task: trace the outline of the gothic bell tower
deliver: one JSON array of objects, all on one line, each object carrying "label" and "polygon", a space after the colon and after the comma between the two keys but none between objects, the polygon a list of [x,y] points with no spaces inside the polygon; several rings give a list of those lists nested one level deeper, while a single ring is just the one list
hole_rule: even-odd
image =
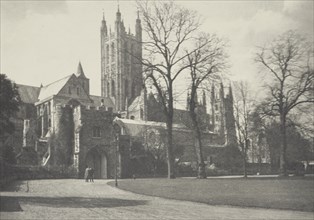
[{"label": "gothic bell tower", "polygon": [[116,13],[114,32],[108,31],[104,15],[102,20],[100,32],[101,34],[101,96],[108,97],[112,99],[115,105],[117,111],[124,111],[128,108],[127,103],[131,103],[140,94],[142,86],[142,66],[141,62],[142,58],[142,32],[141,21],[138,13],[135,28],[135,35],[131,34],[130,30],[126,32],[124,24],[119,7]]}]

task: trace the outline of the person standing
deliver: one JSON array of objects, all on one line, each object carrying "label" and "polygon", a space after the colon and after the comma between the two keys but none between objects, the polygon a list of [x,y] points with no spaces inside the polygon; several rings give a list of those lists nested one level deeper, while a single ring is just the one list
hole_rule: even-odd
[{"label": "person standing", "polygon": [[90,168],[89,173],[90,182],[94,182],[94,168]]},{"label": "person standing", "polygon": [[90,169],[87,165],[86,167],[84,175],[85,181],[86,182],[88,182],[90,174],[88,173],[90,173]]}]

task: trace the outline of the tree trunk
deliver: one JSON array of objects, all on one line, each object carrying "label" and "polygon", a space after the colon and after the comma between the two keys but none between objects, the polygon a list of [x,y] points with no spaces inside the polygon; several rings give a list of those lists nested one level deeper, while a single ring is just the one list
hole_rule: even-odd
[{"label": "tree trunk", "polygon": [[244,178],[247,178],[247,164],[246,157],[247,151],[246,153],[247,149],[246,151],[247,147],[247,145],[245,142],[243,152],[243,167],[244,171],[243,169],[244,173]]},{"label": "tree trunk", "polygon": [[172,129],[173,121],[168,118],[167,123],[167,157],[168,173],[168,177],[169,179],[173,179],[175,178],[174,167],[174,163],[173,148]]},{"label": "tree trunk", "polygon": [[203,157],[202,150],[201,135],[198,127],[193,129],[195,144],[196,153],[198,162],[198,178],[200,179],[204,179],[208,176],[206,176],[205,165]]},{"label": "tree trunk", "polygon": [[196,153],[198,166],[198,178],[200,179],[204,179],[207,177],[206,175],[204,159],[203,158],[201,137],[201,133],[198,121],[197,120],[197,116],[195,112],[196,104],[194,100],[195,95],[197,90],[192,88],[190,106],[190,115],[192,122],[193,127],[193,131],[194,145]]},{"label": "tree trunk", "polygon": [[281,140],[281,144],[280,161],[280,176],[288,176],[286,165],[286,151],[287,147],[286,130],[286,118],[285,114],[282,113],[280,117],[280,124]]}]

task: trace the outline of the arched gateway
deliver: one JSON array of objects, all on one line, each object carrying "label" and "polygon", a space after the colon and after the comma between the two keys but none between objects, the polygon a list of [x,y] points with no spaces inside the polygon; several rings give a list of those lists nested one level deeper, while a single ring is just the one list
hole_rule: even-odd
[{"label": "arched gateway", "polygon": [[97,179],[105,179],[108,177],[107,172],[107,158],[106,154],[101,148],[97,146],[89,150],[86,156],[86,165],[90,167],[94,168],[95,172],[94,173],[94,178]]}]

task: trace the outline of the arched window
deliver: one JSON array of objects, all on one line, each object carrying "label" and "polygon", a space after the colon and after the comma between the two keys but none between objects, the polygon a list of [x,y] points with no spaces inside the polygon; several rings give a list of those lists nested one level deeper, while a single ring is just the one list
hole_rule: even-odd
[{"label": "arched window", "polygon": [[140,110],[140,119],[144,120],[143,119],[144,115],[144,111],[141,107]]},{"label": "arched window", "polygon": [[133,52],[134,48],[132,43],[131,45],[130,53],[131,57],[131,63],[133,63],[133,59],[134,51]]},{"label": "arched window", "polygon": [[125,83],[125,95],[127,96],[129,92],[129,88],[128,81],[126,78]]},{"label": "arched window", "polygon": [[114,43],[112,43],[111,46],[111,62],[114,62],[115,56],[115,50]]},{"label": "arched window", "polygon": [[128,45],[126,41],[124,44],[124,50],[125,48],[124,53],[124,60],[127,64],[128,59],[128,55],[129,51],[128,50]]},{"label": "arched window", "polygon": [[105,54],[106,64],[110,63],[109,62],[109,54],[110,56],[109,51],[109,45],[106,45],[106,52]]},{"label": "arched window", "polygon": [[114,80],[112,80],[111,85],[111,96],[115,97],[115,84]]},{"label": "arched window", "polygon": [[108,81],[107,84],[107,92],[106,96],[109,97],[110,95],[110,85]]},{"label": "arched window", "polygon": [[132,84],[131,95],[133,99],[135,95],[135,84],[134,81]]}]

